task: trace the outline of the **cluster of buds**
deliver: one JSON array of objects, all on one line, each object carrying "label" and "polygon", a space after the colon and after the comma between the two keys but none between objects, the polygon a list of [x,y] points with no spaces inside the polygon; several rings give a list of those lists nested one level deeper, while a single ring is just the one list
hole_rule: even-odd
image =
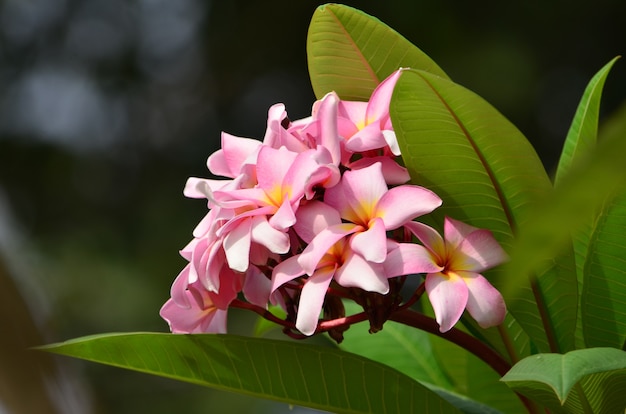
[{"label": "cluster of buds", "polygon": [[[400,69],[379,84],[368,102],[343,101],[333,92],[314,103],[311,117],[293,121],[288,118],[283,104],[270,107],[265,135],[262,141],[222,133],[222,147],[208,158],[207,164],[211,173],[226,179],[189,178],[183,192],[187,197],[207,199],[209,211],[193,232],[194,239],[180,252],[188,263],[173,283],[170,298],[159,312],[174,333],[226,333],[227,309],[234,306],[250,309],[282,325],[287,335],[302,337],[326,331],[339,342],[343,331],[354,321],[369,319],[371,332],[379,330],[392,313],[410,305],[425,291],[431,301],[441,332],[451,329],[465,310],[484,328],[503,322],[506,310],[501,294],[479,273],[506,260],[506,255],[490,233],[449,218],[445,218],[443,238],[435,229],[414,220],[433,211],[443,203],[436,194],[423,187],[406,184],[410,178],[406,169],[398,163],[400,152],[389,114],[389,104],[395,84],[401,73]],[[400,291],[409,275],[425,279],[407,301],[402,298]],[[353,300],[364,308],[358,317],[346,317],[342,300]],[[287,315],[284,320],[267,311],[269,303],[282,307]]]}]

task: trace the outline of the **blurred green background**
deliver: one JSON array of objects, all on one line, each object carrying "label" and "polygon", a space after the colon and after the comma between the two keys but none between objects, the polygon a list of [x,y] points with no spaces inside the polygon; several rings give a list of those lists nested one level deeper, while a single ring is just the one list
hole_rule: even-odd
[{"label": "blurred green background", "polygon": [[[0,413],[95,413],[314,412],[66,358],[52,360],[23,348],[95,333],[121,331],[167,331],[157,312],[168,296],[171,282],[186,262],[176,253],[190,240],[193,227],[205,215],[205,202],[183,198],[182,189],[187,176],[207,176],[206,157],[218,148],[221,131],[262,139],[268,106],[283,101],[292,119],[308,116],[314,98],[308,81],[305,44],[309,21],[318,1],[91,0],[1,0],[0,9],[0,314],[6,323],[0,335]],[[626,4],[622,0],[572,1],[388,1],[346,1],[382,20],[432,56],[454,80],[482,95],[518,126],[532,142],[550,172],[553,168],[577,103],[590,77],[613,57],[626,52]],[[602,112],[608,115],[626,99],[626,64],[618,61],[606,84]],[[249,334],[255,317],[233,311],[229,320],[232,333]]]}]

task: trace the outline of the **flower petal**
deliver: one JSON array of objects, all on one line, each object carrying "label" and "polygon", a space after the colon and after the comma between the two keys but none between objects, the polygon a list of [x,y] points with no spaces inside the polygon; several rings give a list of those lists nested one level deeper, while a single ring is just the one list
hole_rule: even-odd
[{"label": "flower petal", "polygon": [[422,246],[411,243],[399,243],[396,248],[392,249],[387,254],[387,258],[383,264],[385,276],[388,278],[404,275],[427,273],[437,273],[444,269],[437,264],[429,251]]},{"label": "flower petal", "polygon": [[297,313],[296,324],[296,328],[305,335],[312,335],[315,331],[328,287],[333,277],[335,270],[333,267],[326,267],[315,272],[312,276],[308,278],[302,289]]},{"label": "flower petal", "polygon": [[451,218],[446,216],[444,220],[444,237],[449,249],[453,250],[470,234],[475,231],[479,230],[479,228],[472,226],[460,221]]},{"label": "flower petal", "polygon": [[382,167],[380,163],[376,163],[372,165],[358,170],[346,171],[340,184],[343,188],[346,199],[360,220],[357,224],[361,224],[366,225],[374,215],[375,208],[379,201],[388,190],[387,185],[382,174]]},{"label": "flower petal", "polygon": [[307,243],[311,242],[315,236],[328,227],[341,223],[341,218],[338,211],[329,205],[321,201],[313,200],[299,207],[296,216],[297,220],[294,226],[296,232],[300,238]]},{"label": "flower petal", "polygon": [[440,234],[433,228],[425,224],[418,222],[411,221],[404,224],[404,226],[415,235],[419,240],[436,258],[435,260],[439,263],[446,257],[446,249],[444,241]]},{"label": "flower petal", "polygon": [[260,307],[265,308],[269,299],[271,286],[271,282],[259,268],[255,266],[249,266],[248,270],[245,275],[242,291],[247,301]]},{"label": "flower petal", "polygon": [[249,263],[249,254],[251,242],[251,219],[246,219],[240,221],[224,238],[223,243],[223,247],[226,254],[226,259],[230,268],[239,272],[244,272],[247,270]]},{"label": "flower petal", "polygon": [[302,268],[298,262],[298,256],[292,256],[283,261],[274,267],[270,286],[270,292],[274,292],[277,288],[290,281],[305,274],[304,270]]},{"label": "flower petal", "polygon": [[423,187],[411,185],[403,185],[393,188],[383,194],[376,207],[375,216],[383,218],[386,230],[393,230],[403,225],[414,218],[427,214],[431,212],[442,204],[442,200],[433,192]]},{"label": "flower petal", "polygon": [[240,174],[246,164],[255,164],[256,153],[261,145],[260,141],[248,138],[237,137],[227,133],[223,132],[221,138],[221,149],[210,155],[207,161],[207,166],[211,172],[215,175],[233,178]]},{"label": "flower petal", "polygon": [[508,260],[508,256],[502,248],[494,238],[491,232],[483,229],[479,229],[472,232],[459,244],[456,250],[452,255],[450,266],[455,269],[476,272],[480,272],[496,266],[503,263]]},{"label": "flower petal", "polygon": [[389,107],[391,98],[393,91],[403,69],[398,69],[381,82],[373,91],[367,106],[366,117],[369,120],[380,119],[389,116]]},{"label": "flower petal", "polygon": [[462,276],[469,290],[469,296],[467,304],[467,309],[470,314],[478,323],[483,328],[487,328],[501,324],[506,316],[506,306],[503,298],[499,291],[493,287],[481,274],[470,272],[458,272]]},{"label": "flower petal", "polygon": [[332,161],[335,165],[339,165],[341,156],[340,139],[338,133],[337,116],[339,98],[333,91],[323,97],[317,109],[316,115],[315,117],[319,123],[319,133],[318,144],[326,148],[330,153]]},{"label": "flower petal", "polygon": [[322,258],[334,244],[344,237],[360,229],[362,227],[347,223],[335,225],[323,230],[315,237],[298,257],[298,261],[304,271],[309,275],[313,274],[319,263]]},{"label": "flower petal", "polygon": [[265,216],[256,216],[251,219],[251,233],[252,241],[265,247],[273,253],[281,254],[288,253],[290,246],[289,236],[284,232],[278,230],[270,224]]},{"label": "flower petal", "polygon": [[348,253],[343,264],[337,271],[335,275],[335,280],[341,285],[345,287],[357,287],[370,292],[376,292],[381,294],[385,294],[389,292],[389,287],[386,275],[385,276],[382,264],[369,262],[357,254],[352,253]]},{"label": "flower petal", "polygon": [[380,161],[382,167],[382,171],[385,181],[389,185],[396,185],[403,184],[410,180],[410,176],[407,169],[398,164],[395,160],[387,156],[377,156],[373,157],[367,157],[361,158],[353,162],[349,163],[348,167],[353,170],[364,168]]},{"label": "flower petal", "polygon": [[361,255],[366,260],[377,263],[381,263],[385,260],[387,253],[387,242],[386,229],[382,220],[383,219],[376,218],[370,222],[370,226],[368,230],[356,233],[350,240],[350,246],[354,252]]},{"label": "flower petal", "polygon": [[460,318],[467,304],[469,293],[468,288],[463,279],[459,276],[452,273],[445,275],[438,273],[431,273],[426,276],[425,284],[425,288],[436,316],[436,320],[440,327],[440,332],[446,332],[452,328]]}]

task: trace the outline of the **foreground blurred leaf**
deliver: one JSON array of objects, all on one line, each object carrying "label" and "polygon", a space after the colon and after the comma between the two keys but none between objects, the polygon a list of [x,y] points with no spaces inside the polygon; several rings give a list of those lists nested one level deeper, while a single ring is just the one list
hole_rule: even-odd
[{"label": "foreground blurred leaf", "polygon": [[47,351],[211,387],[339,413],[380,413],[403,412],[453,413],[460,412],[437,395],[408,377],[382,364],[336,349],[283,341],[225,335],[181,335],[150,333],[96,335],[39,348]]},{"label": "foreground blurred leaf", "polygon": [[317,8],[310,23],[307,41],[307,53],[310,77],[315,95],[319,98],[334,90],[343,100],[368,100],[375,87],[394,71],[401,67],[410,67],[431,72],[439,76],[447,76],[432,59],[402,36],[379,20],[351,7],[335,4],[327,4]]},{"label": "foreground blurred leaf", "polygon": [[563,355],[557,354],[540,354],[531,356],[517,363],[502,379],[511,388],[545,405],[556,412],[573,413],[621,413],[626,407],[626,352],[611,348],[589,348],[570,352]]},{"label": "foreground blurred leaf", "polygon": [[[526,212],[535,199],[549,194],[552,188],[550,181],[534,149],[518,129],[483,99],[457,84],[423,71],[410,70],[404,72],[397,83],[390,107],[391,116],[406,166],[410,171],[413,182],[431,189],[443,199],[443,205],[430,215],[436,226],[440,226],[445,215],[465,221],[477,227],[489,229],[506,250],[510,250],[515,232],[526,225],[529,219]],[[544,259],[538,283],[528,284],[530,273],[516,282],[519,288],[504,295],[510,311],[540,350],[547,351],[555,347],[553,342],[565,349],[573,348],[573,336],[576,322],[577,292],[575,273],[561,270],[560,266],[546,267]],[[487,274],[490,280],[500,291],[508,282],[502,269]],[[514,343],[518,355],[522,355],[527,344],[522,337],[520,343]]]},{"label": "foreground blurred leaf", "polygon": [[[623,322],[623,310],[616,311],[613,307],[617,303],[622,310],[626,301],[623,296],[623,256],[615,253],[624,249],[623,235],[617,226],[623,225],[623,215],[615,200],[611,205],[606,202],[626,191],[626,168],[624,168],[624,156],[626,149],[626,107],[611,129],[588,155],[576,163],[562,179],[556,189],[547,196],[538,198],[535,205],[529,213],[530,220],[520,229],[508,268],[508,273],[510,280],[509,289],[514,290],[523,283],[527,276],[541,266],[544,262],[570,246],[572,233],[577,233],[598,216],[598,212],[607,207],[614,208],[614,222],[605,228],[610,232],[601,237],[609,237],[604,241],[598,239],[597,243],[605,243],[599,248],[606,249],[606,254],[596,255],[598,261],[594,264],[588,261],[590,266],[597,266],[595,272],[613,272],[609,279],[600,276],[591,278],[585,277],[585,282],[596,283],[594,290],[597,297],[593,297],[590,290],[583,291],[582,304],[582,312],[593,310],[586,315],[607,320],[597,327],[602,330],[613,324],[607,333],[615,340],[614,331],[616,322],[621,325],[620,332],[626,332]],[[585,304],[588,299],[597,305],[590,307]],[[608,281],[615,286],[607,290]],[[594,322],[584,323],[589,326]],[[596,335],[604,335],[598,331]],[[559,287],[568,288],[564,285]]]},{"label": "foreground blurred leaf", "polygon": [[[563,147],[555,178],[555,186],[559,186],[561,182],[573,165],[585,158],[597,143],[600,104],[603,87],[611,68],[618,58],[615,58],[608,63],[591,79],[584,92],[575,114]],[[583,293],[583,281],[585,273],[585,264],[589,256],[590,241],[592,238],[598,221],[594,216],[581,226],[580,230],[572,234],[578,285],[578,291]],[[576,332],[576,340],[578,349],[584,347],[582,314],[581,309],[581,304],[579,304]]]}]

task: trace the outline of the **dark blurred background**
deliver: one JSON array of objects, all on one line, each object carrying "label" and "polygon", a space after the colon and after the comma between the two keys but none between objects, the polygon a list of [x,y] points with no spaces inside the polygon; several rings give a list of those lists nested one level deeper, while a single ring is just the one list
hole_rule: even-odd
[{"label": "dark blurred background", "polygon": [[[170,284],[185,263],[176,253],[190,240],[192,229],[205,213],[205,202],[183,198],[182,189],[187,176],[207,176],[205,158],[219,146],[220,131],[262,139],[268,106],[284,101],[291,119],[307,116],[314,98],[308,81],[305,44],[309,21],[318,1],[91,0],[0,0],[0,311],[5,325],[0,334],[0,413],[98,413],[311,412],[276,404],[66,358],[51,362],[21,348],[95,333],[119,331],[167,331],[167,325],[158,316],[159,308],[168,297]],[[570,1],[452,1],[390,0],[345,2],[381,19],[433,57],[454,80],[482,95],[518,126],[532,142],[549,171],[553,169],[575,108],[590,77],[613,57],[626,52],[626,4],[622,0]],[[606,84],[602,112],[606,116],[626,99],[626,64],[618,61]],[[231,315],[231,332],[249,334],[253,317],[236,312]],[[35,365],[55,374],[42,383],[37,379]]]}]

